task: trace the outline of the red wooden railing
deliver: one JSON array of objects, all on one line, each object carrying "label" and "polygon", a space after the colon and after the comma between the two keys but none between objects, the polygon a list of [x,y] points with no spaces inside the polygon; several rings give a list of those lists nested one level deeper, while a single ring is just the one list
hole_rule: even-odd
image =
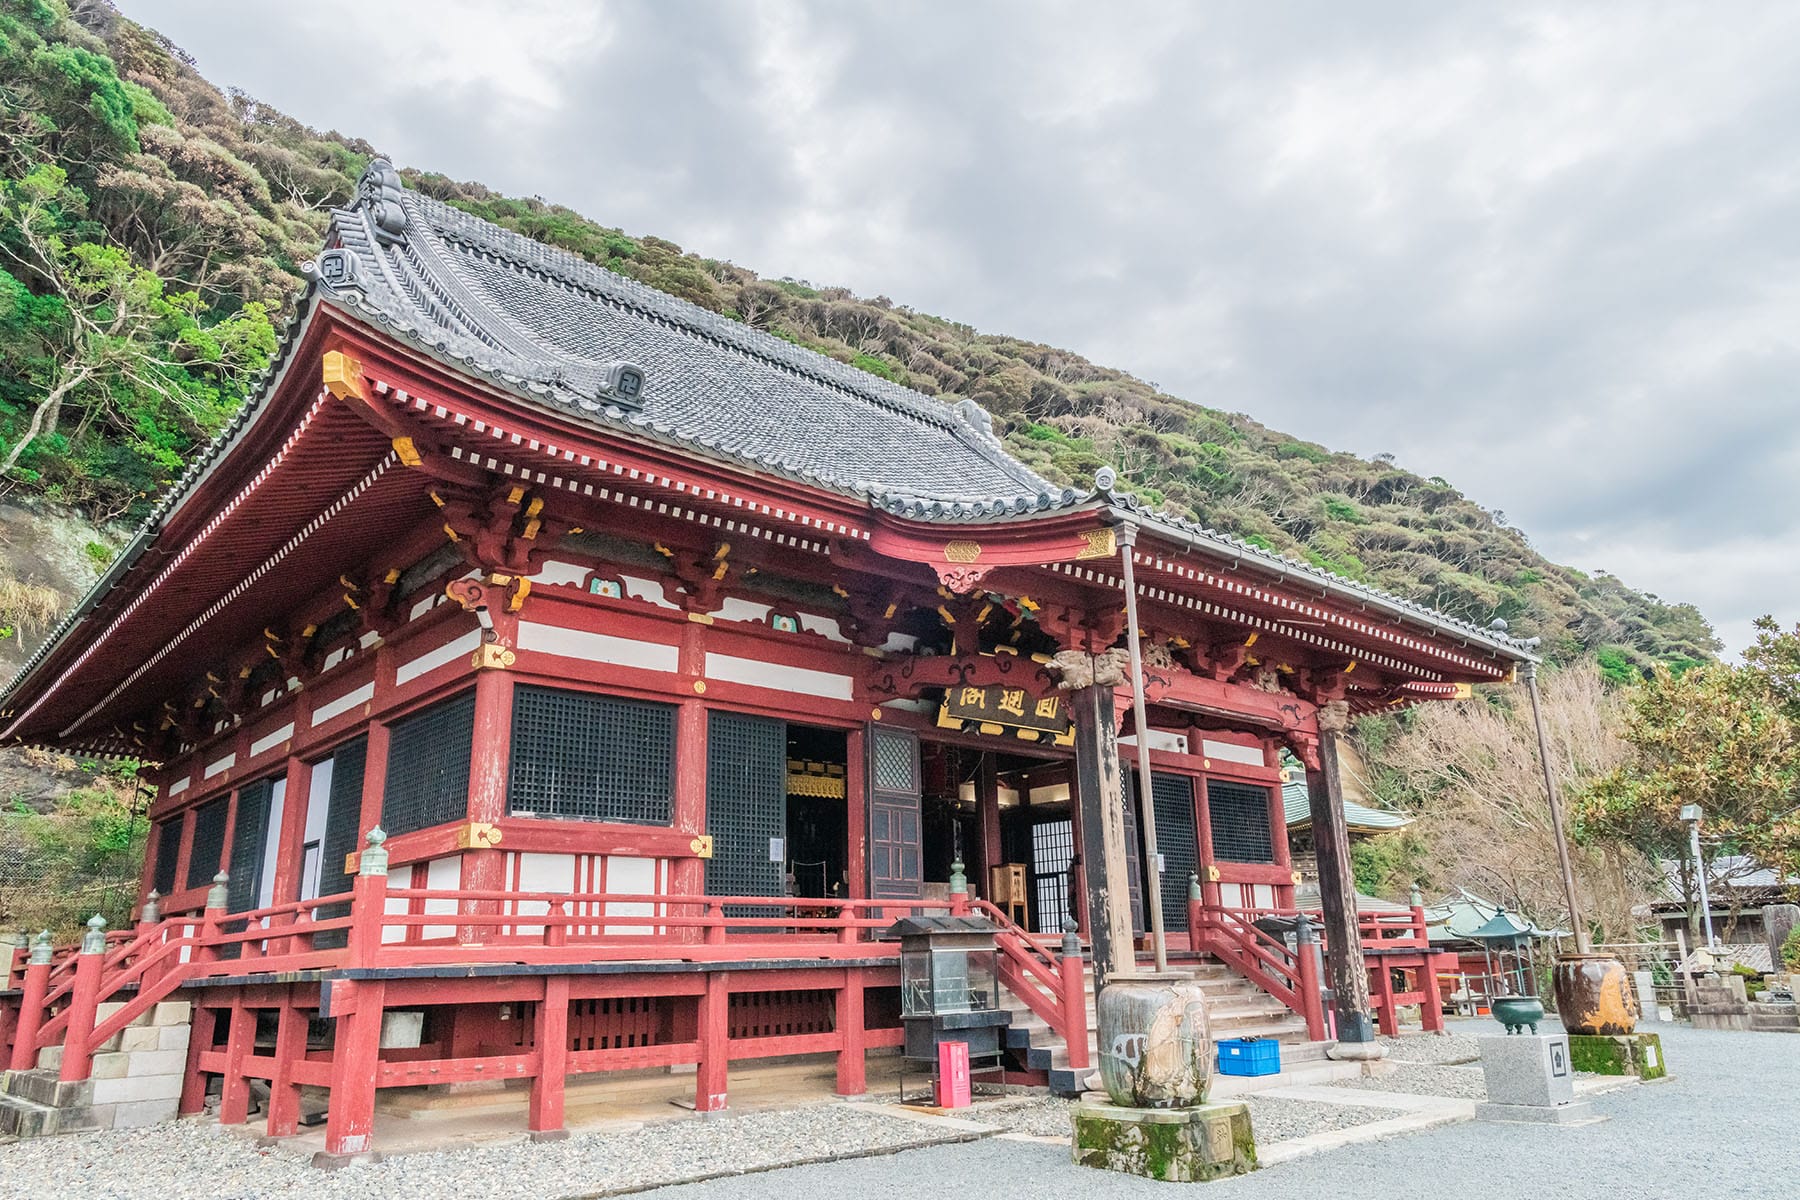
[{"label": "red wooden railing", "polygon": [[[1285,941],[1258,928],[1255,923],[1268,917],[1290,922],[1304,915],[1320,953],[1330,953],[1320,910],[1206,907],[1190,899],[1190,929],[1201,930],[1200,945],[1286,1003],[1290,1009],[1306,1019],[1310,1038],[1325,1037],[1326,1015],[1319,985],[1319,968],[1317,954],[1299,954],[1289,949]],[[1415,906],[1407,910],[1357,913],[1359,937],[1369,973],[1371,1003],[1382,1032],[1391,1035],[1399,1031],[1398,1008],[1419,1004],[1425,1029],[1438,1032],[1444,1028],[1433,975],[1444,955],[1431,947],[1423,907]],[[1394,987],[1394,973],[1413,980],[1412,987]],[[1311,982],[1301,985],[1300,971],[1310,970]]]},{"label": "red wooden railing", "polygon": [[[105,936],[97,923],[79,946],[39,950],[16,972],[21,993],[11,1029],[11,1069],[30,1069],[47,1046],[63,1045],[62,1079],[86,1078],[94,1050],[185,983],[207,977],[323,969],[509,963],[534,965],[615,961],[728,961],[801,957],[834,961],[898,954],[898,947],[873,938],[907,913],[978,910],[998,926],[1002,982],[1067,1041],[1071,1066],[1088,1066],[1083,966],[1079,953],[1054,957],[995,908],[959,895],[946,900],[852,900],[794,897],[532,892],[388,887],[387,875],[367,870],[356,877],[351,893],[227,914],[222,876],[202,913],[141,922],[135,930]],[[110,1001],[120,1006],[100,1020],[97,1010]]]}]

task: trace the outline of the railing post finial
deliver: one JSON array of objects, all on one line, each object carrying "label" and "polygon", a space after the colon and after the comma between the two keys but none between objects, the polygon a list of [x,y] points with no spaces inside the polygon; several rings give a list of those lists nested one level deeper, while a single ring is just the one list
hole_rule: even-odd
[{"label": "railing post finial", "polygon": [[377,825],[370,830],[366,836],[367,848],[361,852],[358,865],[358,874],[373,877],[377,876],[384,877],[388,875],[389,855],[384,846],[388,835]]},{"label": "railing post finial", "polygon": [[1203,895],[1199,877],[1197,873],[1191,872],[1189,876],[1188,897],[1189,901],[1197,901],[1202,899]]},{"label": "railing post finial", "polygon": [[1302,912],[1296,915],[1295,925],[1296,943],[1300,945],[1312,945],[1315,940],[1315,933],[1312,920],[1307,913]]},{"label": "railing post finial", "polygon": [[54,959],[54,943],[52,933],[46,929],[40,931],[32,943],[29,959],[29,965],[49,965]]},{"label": "railing post finial", "polygon": [[210,910],[223,910],[227,908],[229,901],[229,874],[222,871],[215,875],[212,884],[207,893],[205,907]]},{"label": "railing post finial", "polygon": [[82,938],[80,948],[82,954],[101,954],[105,953],[106,939],[105,933],[107,922],[103,916],[96,914],[87,921],[87,931]]},{"label": "railing post finial", "polygon": [[1063,935],[1061,951],[1063,958],[1079,958],[1081,952],[1078,923],[1072,914],[1067,914],[1063,922]]},{"label": "railing post finial", "polygon": [[948,886],[949,893],[957,895],[966,895],[968,890],[964,864],[959,857],[951,864],[951,871]]},{"label": "railing post finial", "polygon": [[1423,895],[1421,890],[1416,881],[1411,887],[1409,891],[1409,906],[1415,908],[1423,907]]},{"label": "railing post finial", "polygon": [[155,924],[161,920],[160,911],[160,894],[155,890],[151,890],[146,897],[145,901],[140,910],[140,922],[148,924]]}]

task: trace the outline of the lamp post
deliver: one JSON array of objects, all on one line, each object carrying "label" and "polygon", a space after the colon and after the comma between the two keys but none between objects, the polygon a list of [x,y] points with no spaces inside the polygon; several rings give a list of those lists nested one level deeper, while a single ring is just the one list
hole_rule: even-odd
[{"label": "lamp post", "polygon": [[1709,953],[1718,949],[1711,916],[1705,864],[1702,855],[1699,827],[1703,816],[1702,807],[1698,804],[1686,804],[1680,809],[1679,818],[1688,824],[1690,829],[1690,845],[1693,858],[1706,937]]}]

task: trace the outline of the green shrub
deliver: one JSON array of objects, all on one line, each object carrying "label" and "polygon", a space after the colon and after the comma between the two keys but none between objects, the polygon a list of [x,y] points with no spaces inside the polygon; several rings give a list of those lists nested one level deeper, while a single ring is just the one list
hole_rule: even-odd
[{"label": "green shrub", "polygon": [[1800,926],[1789,932],[1781,948],[1781,962],[1788,972],[1800,972]]}]

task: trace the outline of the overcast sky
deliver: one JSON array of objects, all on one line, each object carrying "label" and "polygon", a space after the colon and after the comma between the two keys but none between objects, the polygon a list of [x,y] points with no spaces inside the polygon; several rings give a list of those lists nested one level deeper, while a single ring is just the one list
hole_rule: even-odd
[{"label": "overcast sky", "polygon": [[1124,4],[635,2],[582,5],[570,0],[309,0],[302,4],[184,0],[119,0],[124,11],[183,45],[216,84],[238,86],[309,124],[365,138],[400,163],[568,204],[592,218],[777,276],[791,275],[1078,351],[1189,398],[1313,440],[1443,477],[1522,527],[1550,557],[1703,608],[1735,653],[1758,612],[1800,617],[1800,5],[1744,3],[1646,6]]}]

